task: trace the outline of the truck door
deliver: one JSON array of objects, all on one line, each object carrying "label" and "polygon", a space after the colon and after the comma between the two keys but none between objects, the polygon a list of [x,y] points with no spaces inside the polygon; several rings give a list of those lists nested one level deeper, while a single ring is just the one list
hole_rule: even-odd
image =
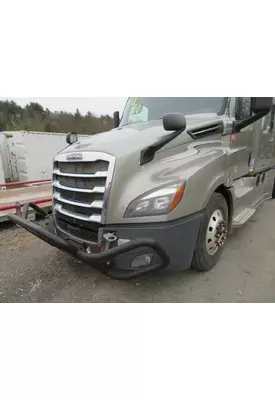
[{"label": "truck door", "polygon": [[275,106],[274,103],[271,112],[261,120],[261,131],[259,139],[258,153],[256,159],[255,171],[260,171],[269,168],[274,165],[274,147],[275,143],[274,132],[275,134],[274,125],[274,118]]},{"label": "truck door", "polygon": [[[236,151],[233,158],[232,156],[231,166],[232,170],[231,174],[233,179],[236,179],[249,173],[249,165],[253,149],[253,134],[254,126],[255,125],[251,124],[232,136],[231,141],[231,149]],[[234,116],[236,121],[241,121],[245,120],[251,116],[252,98],[250,97],[235,97],[235,103]]]}]

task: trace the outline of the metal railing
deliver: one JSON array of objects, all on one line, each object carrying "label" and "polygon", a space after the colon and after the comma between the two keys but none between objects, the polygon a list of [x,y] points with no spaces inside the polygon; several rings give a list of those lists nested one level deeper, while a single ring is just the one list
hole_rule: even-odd
[{"label": "metal railing", "polygon": [[48,179],[44,180],[36,180],[28,181],[16,182],[12,182],[8,183],[0,184],[0,187],[14,187],[26,185],[37,184],[50,183],[51,181],[51,179]]},{"label": "metal railing", "polygon": [[[6,205],[0,206],[0,211],[5,211],[14,209],[18,212],[24,206],[25,202],[15,202],[17,203],[13,203]],[[46,197],[38,199],[30,201],[34,204],[40,204],[50,202],[52,202],[52,197]]]}]

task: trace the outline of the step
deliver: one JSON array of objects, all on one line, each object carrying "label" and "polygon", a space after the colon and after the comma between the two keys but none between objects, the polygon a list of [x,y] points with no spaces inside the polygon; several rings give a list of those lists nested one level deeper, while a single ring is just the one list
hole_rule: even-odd
[{"label": "step", "polygon": [[253,190],[253,187],[249,186],[241,186],[243,187],[236,188],[235,191],[235,195],[236,199],[239,199],[247,194]]},{"label": "step", "polygon": [[256,208],[244,208],[241,212],[234,217],[233,222],[233,228],[241,227],[242,226],[255,214],[256,210]]}]

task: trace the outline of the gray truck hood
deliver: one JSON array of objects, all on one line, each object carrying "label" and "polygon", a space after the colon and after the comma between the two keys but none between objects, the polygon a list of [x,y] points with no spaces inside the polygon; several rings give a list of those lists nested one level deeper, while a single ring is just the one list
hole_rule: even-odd
[{"label": "gray truck hood", "polygon": [[[69,146],[61,152],[64,153],[80,152],[92,151],[96,151],[108,153],[117,157],[129,156],[153,144],[164,136],[168,134],[163,128],[162,124],[162,120],[139,124],[134,124],[98,134],[93,135],[87,139],[82,140],[73,145]],[[199,115],[186,117],[187,123],[187,129],[196,126],[202,125],[211,121],[215,121],[221,119],[215,114],[201,114]],[[185,132],[164,147],[163,150],[192,141],[191,137]]]}]

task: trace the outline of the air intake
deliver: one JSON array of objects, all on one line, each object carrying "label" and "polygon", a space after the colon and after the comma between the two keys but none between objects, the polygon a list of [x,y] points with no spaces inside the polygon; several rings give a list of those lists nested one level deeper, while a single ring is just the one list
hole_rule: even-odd
[{"label": "air intake", "polygon": [[205,137],[210,135],[219,134],[223,133],[224,129],[224,125],[222,121],[220,121],[220,122],[208,125],[206,125],[196,128],[188,130],[188,134],[194,139],[197,139]]}]

